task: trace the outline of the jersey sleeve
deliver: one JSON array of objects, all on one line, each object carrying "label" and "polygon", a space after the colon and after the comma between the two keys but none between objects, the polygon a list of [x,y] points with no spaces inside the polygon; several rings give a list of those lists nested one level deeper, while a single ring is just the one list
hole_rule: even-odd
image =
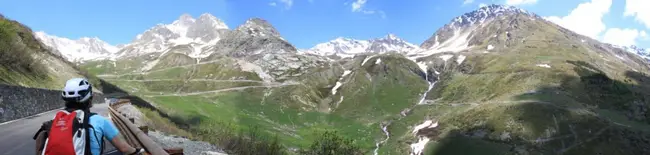
[{"label": "jersey sleeve", "polygon": [[108,139],[111,140],[116,136],[120,133],[119,132],[117,128],[115,127],[113,123],[106,119],[104,119],[103,127],[102,128],[104,136]]}]

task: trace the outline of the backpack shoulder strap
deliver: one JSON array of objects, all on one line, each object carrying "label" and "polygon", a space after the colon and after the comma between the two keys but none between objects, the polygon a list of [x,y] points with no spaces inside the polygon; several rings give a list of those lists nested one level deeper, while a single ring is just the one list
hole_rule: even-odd
[{"label": "backpack shoulder strap", "polygon": [[92,155],[91,151],[90,142],[90,126],[89,121],[90,123],[90,116],[92,113],[91,114],[89,110],[84,110],[84,116],[82,124],[82,126],[86,133],[85,140],[85,149],[84,154],[87,155]]},{"label": "backpack shoulder strap", "polygon": [[[85,110],[84,113],[84,119],[83,126],[86,132],[86,142],[85,147],[86,153],[84,154],[90,155],[92,154],[90,145],[91,143],[90,138],[95,138],[100,144],[100,154],[103,154],[103,149],[104,145],[103,140],[103,134],[102,137],[98,139],[97,135],[93,134],[96,137],[91,137],[90,135],[92,131],[93,133],[95,129],[90,123],[90,117],[91,117],[98,114],[96,113],[90,112],[89,110]],[[93,131],[90,130],[92,127]]]}]

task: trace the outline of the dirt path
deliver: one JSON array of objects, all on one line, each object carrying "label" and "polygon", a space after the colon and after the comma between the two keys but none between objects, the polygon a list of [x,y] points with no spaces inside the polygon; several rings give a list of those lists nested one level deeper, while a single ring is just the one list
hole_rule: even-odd
[{"label": "dirt path", "polygon": [[157,79],[139,80],[132,80],[114,79],[106,79],[109,81],[131,82],[153,82],[172,81],[181,81],[200,82],[248,82],[265,83],[264,81],[252,80],[226,80],[208,79]]},{"label": "dirt path", "polygon": [[281,84],[270,85],[260,86],[250,86],[238,87],[228,88],[216,90],[199,92],[187,93],[176,93],[172,94],[156,95],[146,95],[146,97],[152,97],[171,96],[190,96],[206,94],[217,93],[229,91],[242,90],[252,88],[270,88],[288,86],[293,85],[297,85],[300,83],[283,83]]},{"label": "dirt path", "polygon": [[183,68],[196,66],[205,64],[209,64],[217,62],[222,62],[222,60],[212,60],[214,61],[210,61],[202,62],[194,64],[178,66],[166,68],[159,69],[155,70],[151,70],[144,72],[131,73],[121,74],[105,74],[97,75],[97,76],[102,78],[109,77],[117,77],[127,75],[144,75],[155,72],[163,71],[171,69],[179,68]]}]

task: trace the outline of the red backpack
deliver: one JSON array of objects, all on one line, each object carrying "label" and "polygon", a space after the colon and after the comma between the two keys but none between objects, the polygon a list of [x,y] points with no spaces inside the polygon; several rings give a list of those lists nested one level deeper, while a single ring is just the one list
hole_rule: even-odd
[{"label": "red backpack", "polygon": [[[70,112],[62,109],[61,111],[57,112],[55,116],[50,125],[48,124],[44,124],[41,130],[47,131],[46,138],[42,150],[42,155],[91,155],[90,144],[90,129],[93,128],[89,123],[89,117],[97,113],[91,113],[87,111],[77,110]],[[97,139],[102,142],[101,146],[103,147],[103,139]]]}]

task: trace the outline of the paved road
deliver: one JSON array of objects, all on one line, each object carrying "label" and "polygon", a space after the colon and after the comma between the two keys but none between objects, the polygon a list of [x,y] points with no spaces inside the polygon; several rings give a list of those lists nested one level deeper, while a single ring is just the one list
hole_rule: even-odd
[{"label": "paved road", "polygon": [[[31,155],[35,154],[35,142],[32,138],[34,134],[40,127],[43,121],[51,120],[54,116],[56,111],[48,112],[25,118],[12,122],[0,125],[0,155]],[[101,104],[95,104],[91,110],[93,112],[95,112],[103,116],[108,116],[108,108],[107,104],[103,103]],[[114,148],[111,144],[107,142],[106,145],[106,152],[111,152]],[[119,155],[119,153],[111,153],[111,155]]]}]

